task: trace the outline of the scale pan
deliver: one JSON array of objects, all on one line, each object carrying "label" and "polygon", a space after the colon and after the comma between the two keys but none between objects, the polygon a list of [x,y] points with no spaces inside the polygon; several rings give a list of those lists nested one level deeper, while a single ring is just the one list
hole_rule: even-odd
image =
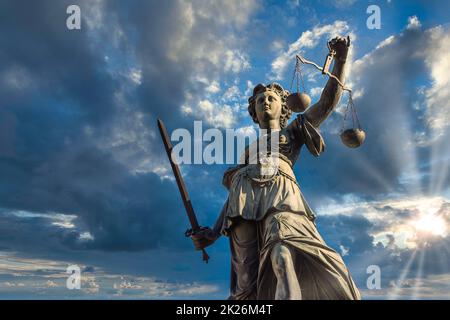
[{"label": "scale pan", "polygon": [[355,129],[348,129],[342,132],[340,136],[342,141],[345,146],[352,148],[356,148],[362,145],[365,139],[366,135],[364,131],[358,128],[353,128]]},{"label": "scale pan", "polygon": [[296,92],[291,94],[287,97],[286,103],[289,108],[294,112],[298,113],[300,112],[304,112],[309,106],[311,102],[311,99],[309,95],[305,93],[300,92]]}]

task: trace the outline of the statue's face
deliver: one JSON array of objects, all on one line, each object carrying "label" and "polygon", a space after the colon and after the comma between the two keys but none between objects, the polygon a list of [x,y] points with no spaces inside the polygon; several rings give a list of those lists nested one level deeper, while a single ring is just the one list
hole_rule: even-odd
[{"label": "statue's face", "polygon": [[276,92],[268,90],[257,95],[255,103],[256,103],[255,108],[256,114],[261,128],[266,128],[268,123],[272,120],[277,120],[276,123],[278,123],[281,115],[282,107],[282,103],[281,98]]}]

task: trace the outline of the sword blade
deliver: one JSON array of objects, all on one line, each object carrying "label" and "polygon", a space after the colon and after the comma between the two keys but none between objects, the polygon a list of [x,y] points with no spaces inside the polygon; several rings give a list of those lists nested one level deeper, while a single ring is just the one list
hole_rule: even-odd
[{"label": "sword blade", "polygon": [[[164,146],[176,180],[176,182],[180,192],[191,227],[191,235],[200,230],[200,226],[199,225],[188,193],[178,165],[173,161],[172,156],[172,151],[173,147],[171,143],[170,139],[164,124],[159,118],[157,121],[159,130],[163,141]],[[208,264],[209,257],[205,250],[206,249],[202,249],[203,259]]]},{"label": "sword blade", "polygon": [[178,165],[173,161],[172,156],[172,151],[173,147],[171,143],[170,139],[164,124],[162,120],[158,119],[158,126],[165,148],[168,157],[176,180],[177,185],[185,207],[191,226],[193,232],[194,232],[200,229],[193,207],[183,179]]}]

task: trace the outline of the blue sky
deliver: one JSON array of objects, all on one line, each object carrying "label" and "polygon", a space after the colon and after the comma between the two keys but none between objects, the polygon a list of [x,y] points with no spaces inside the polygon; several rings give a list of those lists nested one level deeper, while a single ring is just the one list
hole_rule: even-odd
[{"label": "blue sky", "polygon": [[[94,1],[1,1],[0,11],[0,299],[28,298],[147,299],[220,299],[228,296],[229,266],[228,240],[222,237],[208,251],[212,260],[206,265],[183,234],[188,224],[156,127],[156,118],[162,118],[169,129],[182,128],[192,129],[194,120],[202,120],[204,128],[252,130],[256,128],[247,112],[247,99],[255,84],[276,81],[288,89],[294,65],[293,54],[298,53],[321,64],[327,52],[326,41],[339,34],[353,37],[347,82],[353,88],[360,121],[368,135],[365,144],[360,149],[347,149],[339,140],[345,97],[321,129],[328,149],[317,159],[303,151],[294,169],[304,194],[318,216],[317,225],[327,244],[341,252],[365,299],[425,299],[450,297],[450,181],[448,140],[450,117],[450,61],[449,4],[445,1],[357,1],[353,0],[317,1],[134,1],[98,0]],[[227,195],[221,181],[226,165],[188,165],[181,167],[200,223],[212,226]],[[309,68],[305,68],[306,86],[314,101],[318,99],[326,79]],[[76,3],[81,7],[82,30],[69,31],[66,27],[66,6]],[[66,289],[66,267],[76,263],[82,270],[82,290]],[[378,265],[381,271],[381,290],[366,289],[367,266]],[[367,8],[372,3],[381,8],[381,30],[367,29]]]}]

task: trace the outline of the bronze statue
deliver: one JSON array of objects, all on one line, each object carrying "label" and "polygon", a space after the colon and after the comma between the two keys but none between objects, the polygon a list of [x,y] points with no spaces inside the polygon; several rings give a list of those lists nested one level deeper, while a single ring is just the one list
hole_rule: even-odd
[{"label": "bronze statue", "polygon": [[301,149],[304,144],[312,155],[318,156],[324,151],[325,145],[318,128],[325,121],[339,101],[343,90],[338,82],[344,83],[344,71],[350,43],[349,38],[337,37],[328,43],[334,54],[334,64],[332,73],[339,81],[333,77],[329,79],[318,102],[296,117],[292,122],[287,123],[293,112],[285,102],[290,93],[274,82],[266,86],[261,84],[255,87],[249,101],[248,111],[255,122],[259,124],[260,128],[278,132],[279,138],[279,162],[277,172],[268,178],[258,175],[261,164],[243,164],[225,171],[223,182],[229,190],[229,196],[213,228],[205,228],[191,235],[197,249],[201,250],[210,245],[222,234],[230,238],[232,279],[229,299],[360,299],[360,295],[340,255],[334,250],[327,246],[317,231],[314,214],[304,198],[292,169]]}]

